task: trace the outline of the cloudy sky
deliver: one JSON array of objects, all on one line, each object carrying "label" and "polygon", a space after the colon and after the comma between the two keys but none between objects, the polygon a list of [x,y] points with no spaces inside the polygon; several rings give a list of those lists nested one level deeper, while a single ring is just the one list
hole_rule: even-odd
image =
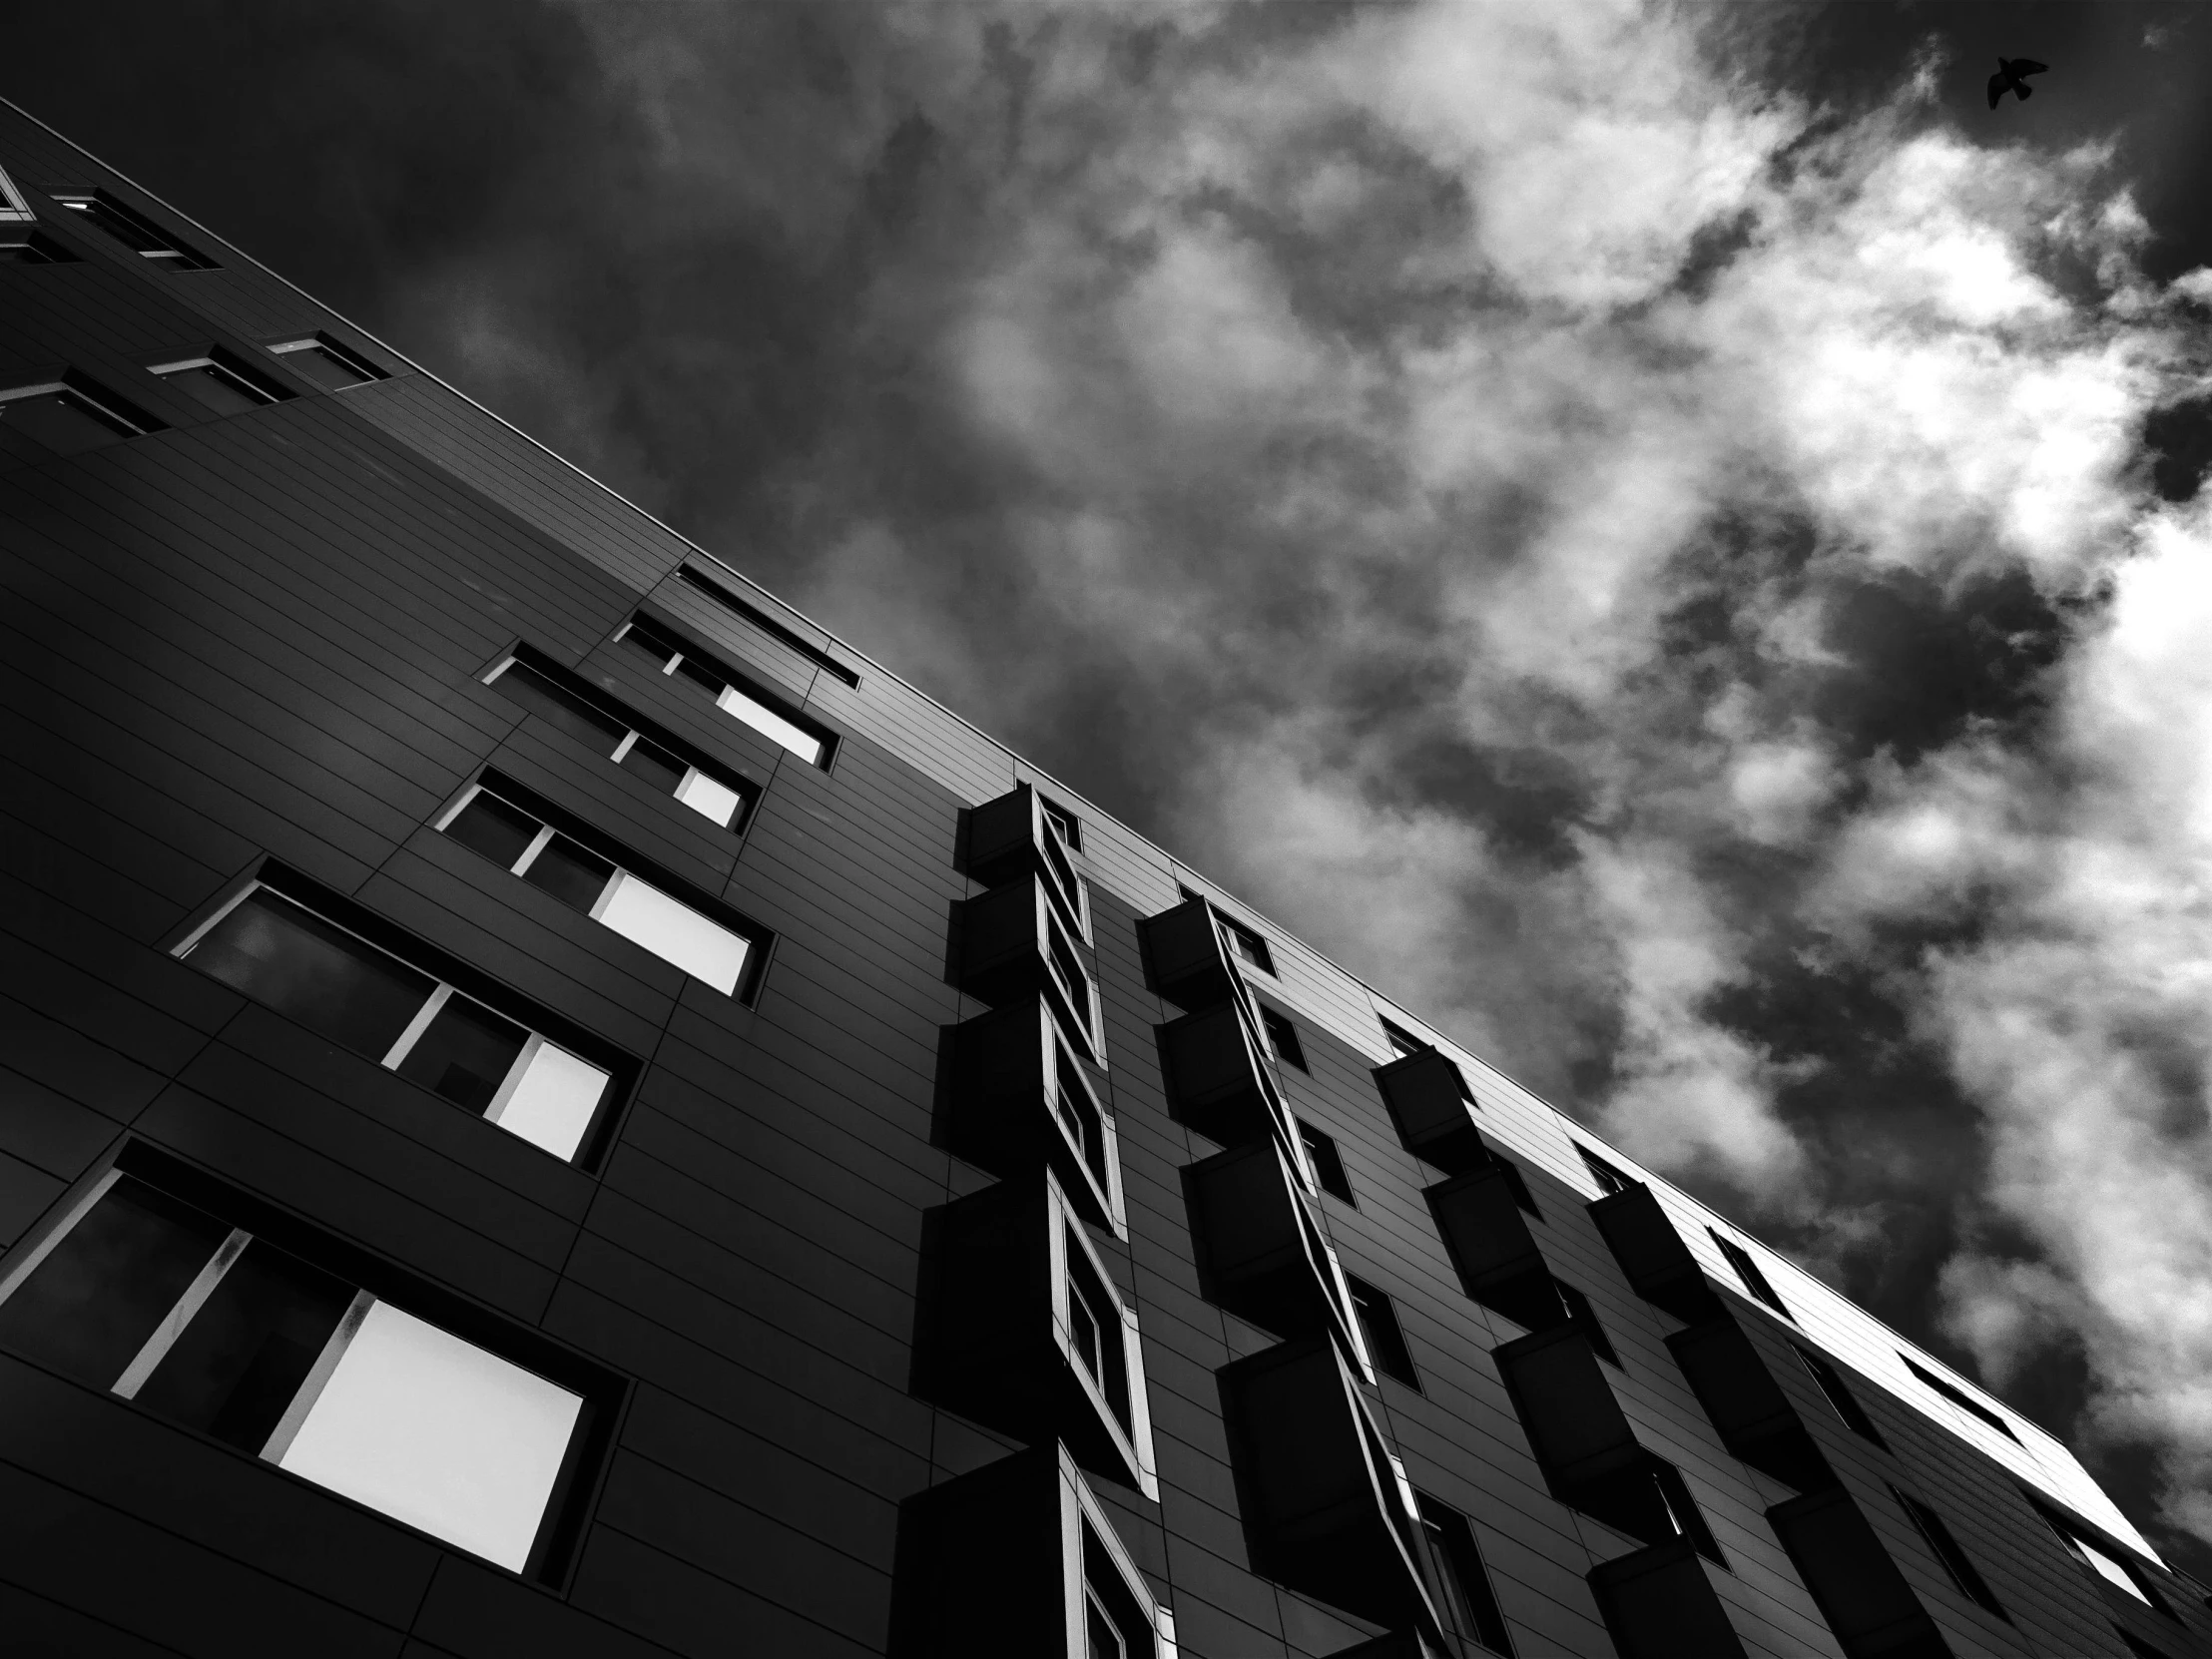
[{"label": "cloudy sky", "polygon": [[[1751,9],[1442,5],[859,7],[226,4],[46,6],[13,23],[2,89],[719,552],[1641,1156],[1720,1204],[2078,1443],[2153,1533],[2202,1566],[2212,1513],[2212,490],[2197,493],[2212,424],[2210,17],[2170,6]],[[1983,107],[1996,52],[2048,61],[2032,103]]]}]

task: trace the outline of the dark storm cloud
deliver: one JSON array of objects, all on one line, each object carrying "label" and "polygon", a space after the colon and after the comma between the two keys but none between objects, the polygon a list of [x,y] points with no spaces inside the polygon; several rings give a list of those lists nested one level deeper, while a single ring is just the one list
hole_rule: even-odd
[{"label": "dark storm cloud", "polygon": [[[2051,1421],[2154,1447],[2174,1516],[2212,1525],[2212,1438],[2186,1380],[2212,1363],[2197,1221],[2212,1214],[2194,978],[2212,943],[2156,900],[2202,875],[2193,748],[2212,701],[2183,650],[2203,523],[2158,511],[2201,446],[2202,361],[2174,276],[2196,221],[2176,201],[2206,32],[2169,8],[2093,29],[2082,14],[1486,7],[476,6],[43,11],[14,27],[15,96],[836,628],[1646,1158],[1760,1220],[1896,1323],[2017,1380]],[[2033,102],[1987,124],[1977,30],[2054,65]],[[2100,1247],[2144,1181],[2169,1218],[2134,1273]],[[2069,1134],[2097,1140],[2097,1180],[2062,1179]]]}]

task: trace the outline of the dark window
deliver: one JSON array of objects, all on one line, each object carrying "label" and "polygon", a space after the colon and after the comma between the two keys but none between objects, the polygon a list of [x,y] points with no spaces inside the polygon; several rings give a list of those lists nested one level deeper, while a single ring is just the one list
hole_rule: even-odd
[{"label": "dark window", "polygon": [[286,365],[309,380],[330,390],[338,390],[388,377],[385,371],[360,354],[320,333],[312,336],[272,345],[269,349],[282,359]]},{"label": "dark window", "polygon": [[1748,1291],[1761,1302],[1786,1319],[1794,1321],[1794,1317],[1749,1252],[1740,1245],[1709,1227],[1708,1232]]},{"label": "dark window", "polygon": [[1410,1388],[1419,1389],[1418,1376],[1389,1297],[1383,1291],[1347,1274],[1346,1281],[1370,1354],[1380,1372]]},{"label": "dark window", "polygon": [[1618,1356],[1586,1296],[1577,1289],[1555,1278],[1553,1284],[1571,1326],[1583,1334],[1593,1350],[1601,1360],[1617,1369],[1621,1366]]},{"label": "dark window", "polygon": [[219,350],[155,366],[149,371],[217,413],[226,415],[247,412],[285,399],[291,395]]},{"label": "dark window", "polygon": [[516,660],[503,665],[489,682],[493,688],[528,711],[544,719],[564,733],[608,755],[628,736],[631,725],[531,664]]},{"label": "dark window", "polygon": [[61,244],[42,234],[24,231],[19,226],[0,236],[0,265],[49,265],[76,263],[77,257]]},{"label": "dark window", "polygon": [[1827,1360],[1799,1347],[1798,1356],[1839,1417],[1857,1434],[1883,1449],[1888,1450],[1886,1441],[1863,1406],[1852,1392],[1840,1372]]},{"label": "dark window", "polygon": [[1666,1513],[1667,1523],[1676,1534],[1688,1537],[1696,1551],[1707,1559],[1725,1567],[1726,1561],[1685,1480],[1675,1466],[1653,1456],[1650,1463],[1650,1474]]},{"label": "dark window", "polygon": [[1424,1493],[1416,1493],[1416,1508],[1432,1578],[1441,1591],[1440,1602],[1445,1624],[1454,1636],[1510,1658],[1514,1649],[1467,1517]]},{"label": "dark window", "polygon": [[1103,1195],[1112,1196],[1105,1146],[1103,1115],[1075,1061],[1055,1040],[1054,1053],[1056,1070],[1055,1107],[1066,1131]]},{"label": "dark window", "polygon": [[687,565],[678,571],[681,579],[779,640],[850,687],[858,688],[859,676],[826,650],[691,566]]},{"label": "dark window", "polygon": [[1626,1191],[1641,1184],[1618,1168],[1577,1142],[1576,1149],[1582,1161],[1603,1195],[1610,1195]]},{"label": "dark window", "polygon": [[675,794],[680,790],[689,770],[685,763],[664,747],[648,739],[638,738],[622,750],[619,765],[665,793]]},{"label": "dark window", "polygon": [[1256,931],[1217,912],[1217,919],[1234,953],[1246,962],[1272,975],[1275,970],[1269,945],[1263,936]]},{"label": "dark window", "polygon": [[2008,1617],[1970,1559],[1955,1539],[1943,1519],[1934,1508],[1892,1484],[1891,1490],[1959,1590],[2000,1619]]},{"label": "dark window", "polygon": [[561,1473],[592,1415],[585,1394],[444,1330],[237,1222],[248,1206],[231,1194],[219,1213],[137,1173],[108,1174],[0,1287],[0,1344],[513,1570],[540,1568]]},{"label": "dark window", "polygon": [[1388,1044],[1397,1057],[1410,1057],[1427,1051],[1430,1045],[1385,1018],[1381,1022]]},{"label": "dark window", "polygon": [[707,692],[723,712],[813,765],[828,770],[835,749],[835,736],[785,700],[696,647],[667,628],[642,616],[633,618],[619,638],[627,647],[651,660],[662,673],[681,676]]},{"label": "dark window", "polygon": [[544,826],[535,817],[485,791],[477,791],[445,826],[444,833],[511,871],[538,839]]},{"label": "dark window", "polygon": [[525,880],[579,912],[590,916],[615,873],[614,863],[565,836],[555,833],[520,872]]},{"label": "dark window", "polygon": [[1542,1216],[1526,1183],[1524,1174],[1516,1163],[1493,1150],[1486,1149],[1488,1163],[1500,1173],[1518,1208],[1530,1217],[1541,1220]]},{"label": "dark window", "polygon": [[1080,852],[1082,848],[1081,823],[1075,815],[1051,801],[1040,796],[1039,805],[1046,820],[1055,827],[1065,844],[1070,850]]},{"label": "dark window", "polygon": [[127,207],[103,191],[57,196],[60,205],[148,260],[175,271],[200,271],[221,269],[217,263],[196,252],[164,230],[151,219]]},{"label": "dark window", "polygon": [[160,429],[160,423],[72,370],[64,379],[0,391],[0,424],[59,454],[76,454],[118,443]]},{"label": "dark window", "polygon": [[1158,1651],[1150,1620],[1086,1515],[1082,1521],[1084,1659],[1156,1659]]},{"label": "dark window", "polygon": [[186,943],[180,953],[193,965],[318,1033],[566,1160],[577,1154],[605,1101],[613,1078],[609,1067],[585,1059],[268,886],[257,885]]},{"label": "dark window", "polygon": [[1095,1382],[1125,1432],[1132,1427],[1132,1402],[1123,1324],[1115,1301],[1093,1267],[1078,1235],[1070,1228],[1065,1237],[1070,1344],[1079,1363]]},{"label": "dark window", "polygon": [[1926,1385],[1952,1403],[2016,1442],[2018,1437],[2002,1417],[1963,1391],[1907,1357],[1901,1354],[1901,1358],[1909,1371]]},{"label": "dark window", "polygon": [[1309,1070],[1296,1027],[1289,1018],[1262,1004],[1258,1012],[1273,1051],[1279,1059],[1301,1071]]},{"label": "dark window", "polygon": [[1298,1131],[1309,1161],[1323,1190],[1347,1205],[1355,1205],[1355,1199],[1338,1146],[1332,1137],[1302,1120],[1298,1120]]}]

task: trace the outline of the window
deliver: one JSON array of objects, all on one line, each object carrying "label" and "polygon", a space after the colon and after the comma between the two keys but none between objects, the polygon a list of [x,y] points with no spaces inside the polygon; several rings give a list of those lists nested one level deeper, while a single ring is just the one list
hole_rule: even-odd
[{"label": "window", "polygon": [[1542,1216],[1527,1185],[1523,1172],[1516,1163],[1493,1150],[1485,1148],[1487,1164],[1501,1174],[1517,1208],[1530,1217],[1541,1221]]},{"label": "window", "polygon": [[1621,1369],[1621,1363],[1615,1350],[1584,1293],[1554,1278],[1552,1283],[1570,1326],[1584,1335],[1598,1358],[1616,1369]]},{"label": "window", "polygon": [[161,423],[74,370],[58,379],[0,390],[0,428],[20,434],[59,454],[71,455],[110,445],[161,429]]},{"label": "window", "polygon": [[318,332],[310,336],[273,344],[268,348],[282,359],[285,364],[309,380],[329,390],[340,390],[389,377],[385,371],[357,352]]},{"label": "window", "polygon": [[1216,914],[1225,938],[1234,954],[1247,963],[1272,975],[1276,972],[1269,946],[1264,937],[1256,931],[1223,915],[1217,909]]},{"label": "window", "polygon": [[0,265],[53,265],[77,262],[77,257],[58,242],[20,224],[10,224],[0,215]]},{"label": "window", "polygon": [[1154,1659],[1158,1652],[1152,1619],[1137,1598],[1088,1514],[1082,1518],[1082,1554],[1084,1659]]},{"label": "window", "polygon": [[196,355],[152,366],[151,372],[219,414],[243,413],[288,398],[292,393],[276,385],[219,349],[209,354]]},{"label": "window", "polygon": [[681,579],[775,638],[855,690],[859,684],[858,675],[821,647],[691,566],[685,565],[678,573]]},{"label": "window", "polygon": [[539,1567],[555,1497],[589,1413],[585,1394],[467,1340],[268,1237],[241,1203],[213,1208],[154,1176],[112,1169],[0,1283],[0,1345],[516,1571]]},{"label": "window", "polygon": [[2030,1501],[2078,1565],[2144,1605],[2171,1617],[2171,1610],[2152,1582],[2120,1553],[2031,1497]]},{"label": "window", "polygon": [[22,195],[4,170],[0,170],[0,225],[25,225],[35,223],[35,215]]},{"label": "window", "polygon": [[640,717],[536,652],[518,653],[495,668],[485,681],[512,701],[595,750],[610,761],[722,827],[741,832],[759,796],[759,790],[697,756],[673,736],[655,726],[649,736]]},{"label": "window", "polygon": [[1123,1321],[1116,1302],[1100,1279],[1081,1240],[1070,1227],[1065,1240],[1070,1347],[1074,1357],[1091,1378],[1125,1433],[1133,1432],[1132,1403]]},{"label": "window", "polygon": [[116,200],[105,191],[57,195],[56,200],[62,208],[79,216],[145,259],[172,271],[208,271],[222,268],[158,227],[152,220]]},{"label": "window", "polygon": [[2008,1616],[1936,1510],[1892,1484],[1891,1490],[1959,1590],[1991,1613],[2008,1621]]},{"label": "window", "polygon": [[1761,1302],[1786,1319],[1795,1319],[1749,1252],[1736,1242],[1721,1235],[1715,1229],[1708,1227],[1709,1234],[1748,1291]]},{"label": "window", "polygon": [[1589,1173],[1605,1196],[1627,1191],[1641,1183],[1579,1143],[1575,1143],[1576,1150]]},{"label": "window", "polygon": [[1308,1161],[1323,1191],[1349,1206],[1356,1202],[1338,1146],[1332,1137],[1303,1120],[1298,1120],[1298,1130]]},{"label": "window", "polygon": [[526,881],[719,990],[734,995],[746,974],[752,939],[673,896],[484,786],[476,785],[436,827],[456,841],[496,861]]},{"label": "window", "polygon": [[1345,1280],[1370,1354],[1380,1372],[1415,1391],[1419,1390],[1418,1377],[1390,1299],[1383,1291],[1348,1274]]},{"label": "window", "polygon": [[1432,1578],[1442,1591],[1440,1610],[1450,1634],[1510,1658],[1514,1650],[1467,1517],[1433,1498],[1415,1491],[1416,1512]]},{"label": "window", "polygon": [[1078,852],[1082,850],[1081,823],[1075,815],[1046,798],[1039,796],[1039,805],[1043,816],[1054,828],[1069,850]]},{"label": "window", "polygon": [[1264,1004],[1259,1006],[1259,1017],[1273,1051],[1278,1059],[1302,1071],[1309,1070],[1297,1029],[1289,1018]]},{"label": "window", "polygon": [[1432,1045],[1428,1044],[1387,1019],[1382,1019],[1381,1023],[1389,1046],[1396,1057],[1404,1058],[1427,1052]]},{"label": "window", "polygon": [[830,735],[784,702],[678,638],[670,631],[639,617],[626,627],[620,640],[655,662],[662,674],[682,676],[707,692],[724,712],[813,765],[828,769],[834,744]]},{"label": "window", "polygon": [[1906,1367],[1921,1382],[1975,1418],[2016,1442],[2018,1437],[2001,1416],[1960,1389],[1901,1353],[1900,1357]]},{"label": "window", "polygon": [[1853,1431],[1877,1446],[1887,1450],[1887,1443],[1865,1409],[1852,1392],[1840,1372],[1825,1359],[1802,1348],[1795,1348],[1796,1353],[1837,1414]]},{"label": "window", "polygon": [[1054,1108],[1066,1134],[1101,1193],[1111,1202],[1114,1186],[1110,1170],[1103,1114],[1076,1061],[1056,1037],[1051,1042],[1055,1071]]},{"label": "window", "polygon": [[257,882],[190,937],[177,953],[191,964],[314,1031],[565,1160],[575,1156],[610,1093],[612,1071],[463,993],[441,977],[416,967],[270,886]]}]

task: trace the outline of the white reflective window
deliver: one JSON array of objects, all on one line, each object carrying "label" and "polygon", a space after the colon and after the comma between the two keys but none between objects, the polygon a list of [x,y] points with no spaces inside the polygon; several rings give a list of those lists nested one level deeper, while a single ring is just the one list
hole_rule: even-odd
[{"label": "white reflective window", "polygon": [[608,1072],[533,1033],[520,1063],[485,1116],[506,1130],[565,1159],[573,1158],[592,1122],[610,1081]]},{"label": "white reflective window", "polygon": [[280,1466],[514,1570],[524,1567],[580,1413],[582,1397],[382,1302],[363,1298],[330,1341],[337,1357],[295,1425],[288,1414],[268,1451]]},{"label": "white reflective window", "polygon": [[743,797],[727,786],[693,767],[675,791],[676,799],[700,813],[719,826],[727,828],[743,804]]},{"label": "white reflective window", "polygon": [[2150,1598],[2123,1564],[2090,1540],[2075,1534],[2068,1539],[2093,1572],[2132,1597],[2149,1606]]},{"label": "white reflective window", "polygon": [[725,686],[717,700],[718,706],[738,720],[783,746],[813,765],[821,765],[825,746],[819,738],[763,705],[734,686]]},{"label": "white reflective window", "polygon": [[743,974],[750,941],[624,870],[618,870],[593,911],[594,918],[648,950],[728,994],[734,994]]}]

